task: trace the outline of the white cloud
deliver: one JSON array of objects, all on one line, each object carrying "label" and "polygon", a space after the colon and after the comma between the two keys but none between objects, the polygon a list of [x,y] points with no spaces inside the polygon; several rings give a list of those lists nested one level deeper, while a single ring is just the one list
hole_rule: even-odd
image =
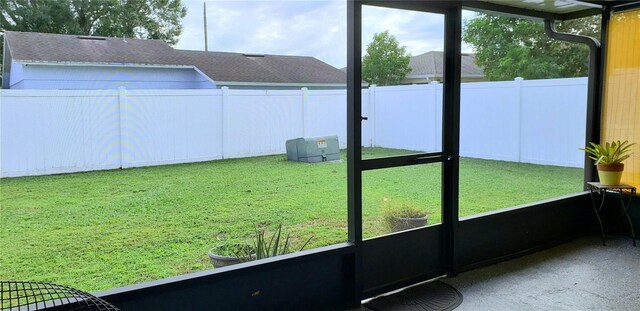
[{"label": "white cloud", "polygon": [[444,15],[428,13],[374,7],[365,7],[363,10],[363,53],[365,53],[366,46],[370,43],[374,33],[379,33],[387,30],[398,39],[401,46],[405,46],[411,55],[418,55],[433,50],[442,51],[444,47]]},{"label": "white cloud", "polygon": [[[346,0],[305,1],[255,1],[207,1],[208,36],[209,50],[218,51],[312,56],[339,68],[346,66]],[[413,56],[432,50],[443,50],[443,19],[442,15],[369,7],[364,7],[363,12],[363,50],[371,40],[374,33],[389,30]],[[176,47],[181,49],[204,50],[203,9],[203,1],[183,1],[189,11],[183,22],[183,32]],[[463,17],[469,16],[468,12]]]}]

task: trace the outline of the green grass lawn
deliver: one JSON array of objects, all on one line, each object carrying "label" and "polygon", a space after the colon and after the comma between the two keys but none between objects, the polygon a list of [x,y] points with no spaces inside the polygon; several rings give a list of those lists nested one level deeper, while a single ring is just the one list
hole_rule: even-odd
[{"label": "green grass lawn", "polygon": [[[89,291],[94,291],[209,269],[207,250],[220,243],[243,242],[250,236],[255,224],[275,228],[280,222],[299,242],[313,235],[309,248],[343,242],[347,239],[347,217],[346,162],[313,164],[288,162],[283,155],[132,169],[47,176],[1,179],[0,187],[0,279],[51,281]],[[582,187],[582,170],[578,169],[461,158],[460,195],[460,216],[522,204],[580,191]],[[379,206],[384,198],[401,198],[419,202],[429,214],[431,224],[440,222],[440,163],[363,172],[363,225],[366,238],[387,233],[382,224]],[[365,157],[398,154],[398,150],[371,148],[365,150]]]}]

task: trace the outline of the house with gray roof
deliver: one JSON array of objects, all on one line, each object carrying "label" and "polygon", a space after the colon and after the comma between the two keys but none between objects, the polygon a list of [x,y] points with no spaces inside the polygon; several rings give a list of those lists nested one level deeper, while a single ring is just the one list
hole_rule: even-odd
[{"label": "house with gray roof", "polygon": [[[428,83],[434,81],[442,82],[443,76],[443,52],[439,51],[430,51],[410,58],[410,62],[409,64],[411,71],[402,82],[404,84],[417,84]],[[462,82],[470,82],[485,81],[485,76],[482,69],[475,64],[475,54],[463,53],[461,57],[461,78]]]},{"label": "house with gray roof", "polygon": [[7,31],[4,36],[3,75],[2,89],[111,89],[121,87],[132,89],[208,89],[221,87],[259,89],[298,89],[305,87],[312,89],[338,89],[347,87],[345,73],[313,57],[177,50],[160,40],[146,40],[138,39],[18,32]]}]

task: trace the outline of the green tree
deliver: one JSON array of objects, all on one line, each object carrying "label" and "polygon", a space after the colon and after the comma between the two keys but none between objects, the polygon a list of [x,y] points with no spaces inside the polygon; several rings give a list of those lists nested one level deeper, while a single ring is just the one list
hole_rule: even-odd
[{"label": "green tree", "polygon": [[396,85],[400,83],[411,70],[409,66],[410,55],[406,52],[406,48],[400,46],[398,40],[387,31],[374,34],[373,41],[367,46],[366,53],[363,59],[362,66],[362,78],[371,84],[381,85]]},{"label": "green tree", "polygon": [[[2,42],[4,31],[16,31],[105,36],[124,37],[148,39],[159,39],[175,45],[182,30],[180,22],[186,15],[186,8],[182,5],[181,0],[0,0],[0,42]],[[0,56],[4,47],[0,43]]]},{"label": "green tree", "polygon": [[[510,80],[516,77],[522,77],[528,79],[538,79],[587,76],[588,70],[588,58],[589,50],[586,46],[552,39],[545,34],[543,22],[516,18],[481,14],[476,18],[466,21],[462,39],[474,47],[476,54],[476,63],[483,69],[486,76],[489,80]],[[558,31],[595,37],[600,38],[600,18],[596,16],[563,22],[557,25]]]}]

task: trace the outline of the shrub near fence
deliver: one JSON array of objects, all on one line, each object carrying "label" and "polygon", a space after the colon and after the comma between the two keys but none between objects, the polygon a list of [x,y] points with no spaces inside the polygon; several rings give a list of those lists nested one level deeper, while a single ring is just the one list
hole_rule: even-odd
[{"label": "shrub near fence", "polygon": [[[338,134],[341,147],[346,147],[346,90],[131,90],[114,90],[4,90],[0,91],[0,173],[2,177],[26,176],[203,161],[285,153],[285,140],[293,138]],[[462,85],[461,110],[461,156],[563,166],[583,167],[583,155],[577,148],[584,145],[584,129],[586,110],[586,78],[466,83]],[[362,145],[425,151],[440,151],[442,142],[442,84],[372,87],[363,91],[362,112],[369,119],[363,122]]]}]

